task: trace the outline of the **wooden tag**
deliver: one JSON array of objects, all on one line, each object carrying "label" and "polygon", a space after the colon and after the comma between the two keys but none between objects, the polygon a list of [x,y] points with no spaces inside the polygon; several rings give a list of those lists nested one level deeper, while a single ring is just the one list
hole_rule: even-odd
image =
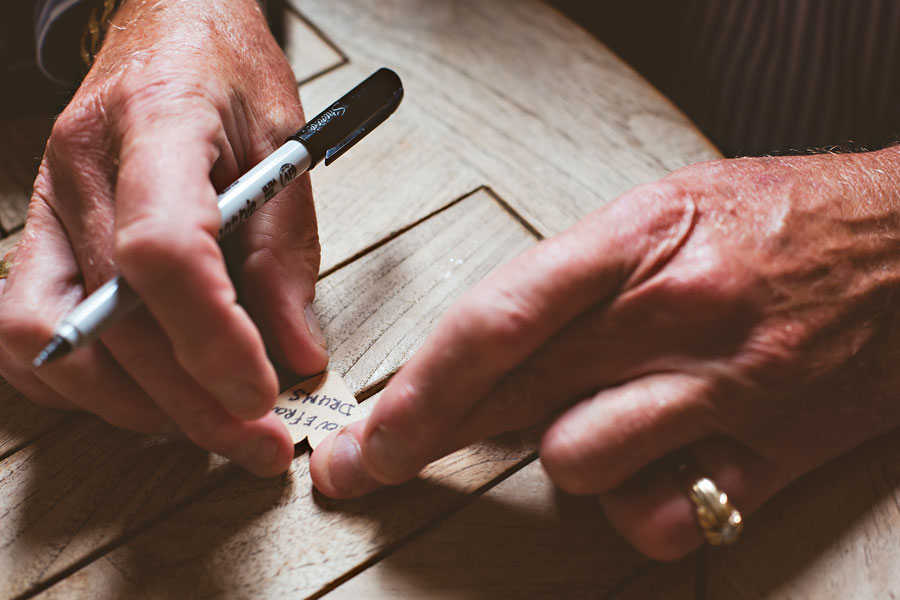
[{"label": "wooden tag", "polygon": [[273,412],[283,419],[295,444],[307,439],[313,449],[332,432],[347,424],[362,418],[354,395],[338,373],[329,371],[303,381],[284,392],[278,397]]}]

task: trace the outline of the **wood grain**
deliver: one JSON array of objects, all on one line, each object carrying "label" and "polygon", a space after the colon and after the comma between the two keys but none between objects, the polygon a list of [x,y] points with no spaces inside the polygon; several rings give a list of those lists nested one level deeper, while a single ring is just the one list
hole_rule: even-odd
[{"label": "wood grain", "polygon": [[213,474],[227,468],[223,461],[185,443],[168,442],[112,428],[98,421],[95,417],[83,416],[71,419],[0,463],[0,574],[0,597],[12,597],[23,593],[42,581],[64,570],[91,552],[160,512],[164,508],[208,484]]},{"label": "wood grain", "polygon": [[[645,568],[630,575],[620,587],[608,595],[605,600],[644,600],[651,599],[680,600],[706,600],[720,597],[706,595],[704,587],[697,588],[697,574],[699,569],[702,577],[705,577],[706,563],[700,561],[699,553],[694,553],[678,561],[670,563],[650,563]],[[721,596],[723,600],[735,596]]]},{"label": "wood grain", "polygon": [[351,389],[364,390],[391,374],[410,357],[455,298],[499,264],[516,255],[534,243],[535,239],[484,191],[479,191],[393,240],[389,243],[319,282],[315,307],[325,330],[331,354],[330,368],[342,372]]},{"label": "wood grain", "polygon": [[356,576],[324,597],[328,600],[367,598],[477,599],[512,598],[597,598],[613,592],[631,574],[650,566],[650,562],[632,549],[614,533],[604,517],[596,497],[573,497],[557,491],[536,460],[392,555]]},{"label": "wood grain", "polygon": [[897,598],[900,587],[900,432],[894,432],[861,447],[804,477],[777,496],[754,515],[748,516],[740,544],[710,555],[709,598],[739,597],[744,599]]},{"label": "wood grain", "polygon": [[52,119],[48,117],[36,117],[13,120],[0,120],[0,229],[7,232],[19,227],[24,223],[32,187],[52,125]]},{"label": "wood grain", "polygon": [[[0,570],[16,574],[0,583],[0,596],[19,594],[78,563],[93,552],[153,518],[175,502],[222,478],[222,463],[183,443],[169,443],[115,430],[90,417],[38,441],[1,462],[4,483],[0,488]],[[486,192],[479,191],[321,281],[316,306],[334,356],[331,369],[341,371],[354,393],[395,371],[421,342],[445,308],[465,288],[500,263],[534,242],[534,238]],[[277,484],[243,477],[236,479],[242,501],[267,503],[273,485],[283,490],[282,503],[311,503],[305,457],[294,465],[293,476]],[[463,473],[471,466],[475,489],[532,449],[518,447],[508,455],[491,447],[458,456],[446,464],[452,473]],[[302,579],[310,578],[312,588],[324,585],[354,566],[343,562],[340,571],[326,570],[313,577],[303,570]],[[497,463],[480,479],[474,476],[482,467],[466,464],[466,457]],[[426,502],[415,527],[449,505],[438,502],[433,513]],[[435,494],[449,502],[460,495],[437,485]],[[377,552],[377,534],[360,552]],[[377,344],[358,331],[379,331]],[[293,520],[292,513],[278,511],[272,518]],[[384,534],[394,541],[400,534],[390,529]],[[410,503],[417,503],[414,492],[406,492]],[[226,544],[221,559],[232,556]],[[222,483],[226,496],[233,485]],[[191,551],[207,551],[200,544]],[[228,510],[239,510],[239,501]]]},{"label": "wood grain", "polygon": [[536,441],[533,434],[517,434],[473,446],[432,464],[418,479],[403,486],[385,489],[359,501],[337,503],[314,493],[308,481],[308,454],[296,458],[287,477],[263,481],[243,474],[214,492],[48,589],[40,598],[103,597],[153,598],[218,596],[270,598],[303,597],[317,593],[379,555],[467,502],[471,493],[508,472],[530,456]]},{"label": "wood grain", "polygon": [[[324,105],[331,94],[323,89],[340,77],[344,86],[380,66],[394,66],[404,81],[407,96],[396,118],[411,120],[409,127],[420,139],[400,140],[383,136],[379,151],[398,155],[439,153],[442,161],[454,169],[475,170],[480,183],[491,187],[544,235],[556,233],[633,186],[658,179],[677,167],[720,155],[673,106],[602,45],[544,3],[531,0],[459,1],[393,0],[389,2],[292,0],[327,36],[338,41],[350,64],[303,90],[306,106]],[[387,180],[402,191],[432,175],[407,169]],[[326,169],[316,175],[323,181],[337,176]],[[383,132],[399,130],[394,123]]]},{"label": "wood grain", "polygon": [[[478,171],[458,160],[453,151],[457,138],[444,136],[432,126],[430,118],[408,90],[406,98],[387,123],[374,131],[344,156],[330,165],[318,167],[311,174],[315,196],[322,250],[321,269],[325,272],[417,222],[483,184],[483,177]],[[308,116],[312,116],[329,105],[373,71],[367,66],[348,64],[301,87],[301,96]],[[405,86],[410,78],[404,75]]]},{"label": "wood grain", "polygon": [[32,440],[71,417],[71,413],[46,409],[33,404],[23,399],[19,393],[7,382],[0,379],[0,430],[0,461],[9,454],[26,445]]},{"label": "wood grain", "polygon": [[319,35],[296,11],[289,9],[285,11],[285,41],[283,50],[293,70],[298,82],[304,82],[317,76],[344,63],[345,59],[337,49]]},{"label": "wood grain", "polygon": [[[395,67],[405,81],[406,99],[394,117],[339,161],[313,172],[323,256],[316,307],[332,352],[332,368],[343,372],[355,392],[373,389],[408,359],[453,299],[492,268],[535,242],[526,228],[494,199],[497,193],[543,235],[552,234],[636,184],[657,179],[680,165],[718,155],[681,115],[613,55],[551,9],[536,1],[400,0],[378,3],[349,0],[342,2],[296,2],[315,27],[291,17],[288,54],[300,79],[326,71],[300,88],[307,114],[315,114],[379,66]],[[305,454],[297,458],[288,477],[264,481],[225,468],[222,462],[187,446],[112,430],[94,418],[77,418],[0,462],[0,572],[15,574],[0,584],[0,596],[27,594],[64,576],[45,593],[49,597],[250,595],[266,597],[324,593],[466,504],[473,493],[502,478],[533,456],[534,431],[473,447],[435,464],[420,481],[353,503],[330,502],[310,492]],[[592,574],[607,582],[632,574],[628,550],[606,562],[621,573]],[[10,203],[3,229],[15,228],[33,174]],[[533,487],[536,511],[552,510],[546,487]],[[340,53],[320,38],[317,28],[340,47]],[[600,547],[617,548],[615,538],[603,537]],[[39,435],[22,430],[25,441]],[[0,182],[14,181],[0,171]]]},{"label": "wood grain", "polygon": [[0,239],[0,258],[4,257],[6,253],[13,249],[20,239],[22,238],[23,229],[19,229]]}]

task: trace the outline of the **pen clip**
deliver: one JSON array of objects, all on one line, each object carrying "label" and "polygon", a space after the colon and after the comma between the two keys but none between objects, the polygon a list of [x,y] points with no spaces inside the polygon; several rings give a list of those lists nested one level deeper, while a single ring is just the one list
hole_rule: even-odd
[{"label": "pen clip", "polygon": [[324,162],[326,166],[330,164],[344,153],[390,116],[396,108],[396,104],[392,105],[387,105],[378,111],[368,120],[350,134],[336,145],[326,151]]},{"label": "pen clip", "polygon": [[288,139],[300,141],[309,151],[311,158],[310,169],[323,159],[329,165],[385,120],[395,111],[403,97],[403,87],[399,78],[391,69],[381,68],[324,111],[311,120],[300,130]]}]

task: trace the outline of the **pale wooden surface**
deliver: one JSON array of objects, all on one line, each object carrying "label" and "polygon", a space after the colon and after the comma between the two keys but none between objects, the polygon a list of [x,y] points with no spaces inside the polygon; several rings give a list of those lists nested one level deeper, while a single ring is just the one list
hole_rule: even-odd
[{"label": "pale wooden surface", "polygon": [[649,562],[613,533],[593,498],[568,496],[556,490],[536,460],[392,555],[343,584],[324,597],[328,600],[341,600],[367,597],[402,598],[518,598],[601,597],[615,590],[622,580],[622,574],[640,571]]},{"label": "pale wooden surface", "polygon": [[[657,179],[681,165],[718,155],[677,111],[592,38],[538,1],[392,0],[382,2],[297,0],[287,50],[310,116],[380,65],[394,68],[403,77],[407,97],[395,117],[340,161],[314,172],[324,261],[315,304],[331,351],[331,368],[343,373],[354,392],[368,398],[409,358],[452,301],[488,271],[543,237],[557,232],[632,186]],[[286,477],[260,481],[191,446],[114,430],[94,418],[40,410],[26,403],[6,385],[0,388],[0,597],[101,597],[304,597],[693,597],[698,556],[670,566],[649,563],[615,537],[592,498],[571,498],[554,491],[535,458],[536,430],[480,444],[440,461],[415,482],[349,504],[326,500],[310,490],[307,453],[301,451]],[[726,554],[709,555],[709,597],[820,596],[851,589],[864,573],[883,573],[896,554],[898,468],[874,461],[872,451],[814,475],[765,511],[743,545]],[[30,121],[0,126],[6,147],[24,148],[0,166],[0,226],[6,234],[20,230],[37,155],[48,130],[47,121]],[[832,499],[837,530],[814,518],[833,476],[847,488]],[[796,561],[778,559],[786,530],[808,539]],[[876,592],[897,584],[885,575],[858,588]],[[822,569],[829,569],[831,588],[811,582]],[[361,404],[369,411],[378,394]],[[795,510],[809,516],[797,525]],[[868,495],[855,495],[860,480]]]}]

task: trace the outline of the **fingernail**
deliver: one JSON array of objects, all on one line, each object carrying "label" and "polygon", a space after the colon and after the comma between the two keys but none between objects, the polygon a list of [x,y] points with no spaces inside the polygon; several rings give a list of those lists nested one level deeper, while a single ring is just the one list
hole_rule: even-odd
[{"label": "fingernail", "polygon": [[386,431],[383,427],[379,427],[372,434],[366,443],[367,457],[370,464],[384,480],[400,483],[408,477],[409,472],[413,465],[413,456],[408,446],[392,434]]},{"label": "fingernail", "polygon": [[341,492],[348,495],[353,495],[362,490],[369,479],[362,466],[359,444],[354,436],[346,430],[341,430],[336,437],[331,447],[328,463],[328,475],[332,485]]},{"label": "fingernail", "polygon": [[258,438],[252,439],[243,446],[233,452],[231,458],[242,465],[253,473],[264,476],[273,475],[272,468],[278,456],[278,441],[271,437],[265,436]]},{"label": "fingernail", "polygon": [[314,311],[312,303],[307,304],[304,312],[309,330],[314,339],[322,348],[327,349],[327,341],[321,329],[320,323]]},{"label": "fingernail", "polygon": [[232,413],[240,417],[247,417],[258,416],[259,408],[264,401],[257,387],[245,381],[231,381],[218,384],[213,391],[214,395],[223,406]]}]

